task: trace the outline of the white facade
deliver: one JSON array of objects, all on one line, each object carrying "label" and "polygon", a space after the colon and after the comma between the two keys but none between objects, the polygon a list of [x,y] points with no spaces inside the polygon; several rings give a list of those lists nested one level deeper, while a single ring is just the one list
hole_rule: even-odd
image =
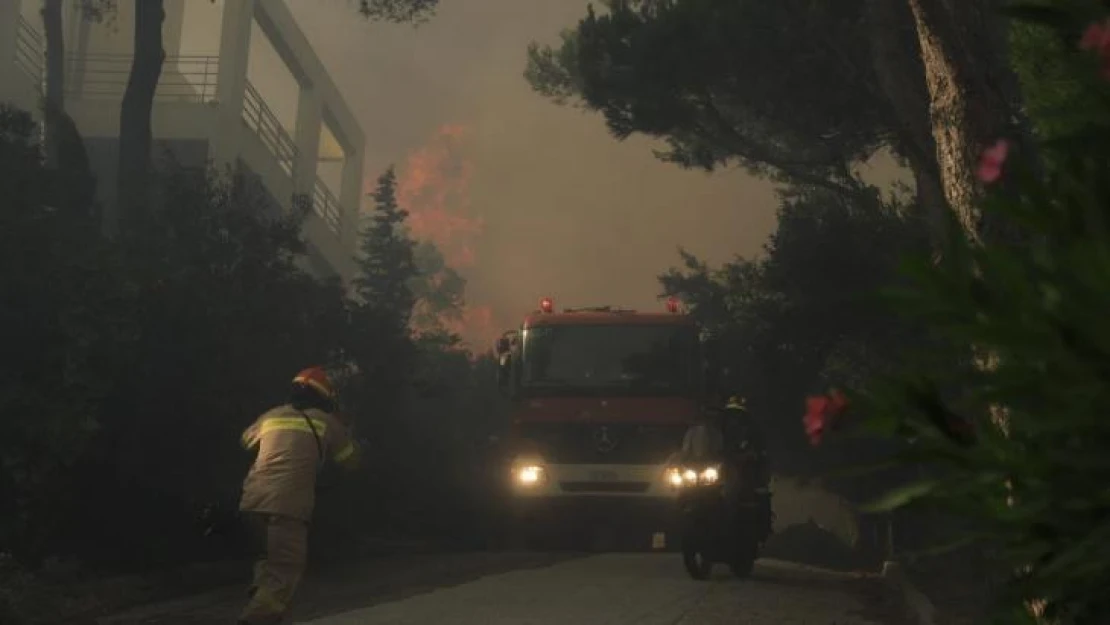
[{"label": "white facade", "polygon": [[[305,224],[305,237],[310,246],[313,270],[321,274],[335,273],[347,280],[354,272],[365,143],[364,132],[282,0],[225,0],[215,5],[204,2],[219,20],[218,55],[182,55],[181,41],[187,3],[201,0],[166,0],[166,19],[163,26],[166,60],[155,100],[153,127],[154,138],[180,158],[194,159],[198,153],[220,167],[231,164],[254,174],[277,203],[289,211],[296,194],[312,198],[313,210]],[[76,0],[66,0],[65,29],[67,59],[66,106],[90,148],[90,157],[100,176],[115,176],[115,162],[102,151],[118,137],[119,107],[131,62],[133,2],[120,0],[116,14],[102,23],[81,18]],[[42,93],[44,45],[39,0],[0,0],[0,101],[37,111]],[[283,124],[248,78],[252,33],[266,38],[296,83],[296,114],[292,124]],[[102,198],[111,202],[115,184],[101,182]],[[341,172],[334,176],[321,176],[322,162]]]}]

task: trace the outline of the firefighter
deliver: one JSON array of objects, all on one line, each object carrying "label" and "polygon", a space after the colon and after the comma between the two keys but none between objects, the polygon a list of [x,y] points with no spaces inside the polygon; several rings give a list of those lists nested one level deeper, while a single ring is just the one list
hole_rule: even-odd
[{"label": "firefighter", "polygon": [[250,600],[237,622],[241,625],[279,624],[286,617],[306,564],[308,527],[313,513],[317,475],[329,457],[343,468],[352,469],[358,464],[359,450],[348,429],[338,416],[337,394],[327,373],[319,366],[301,371],[293,380],[288,403],[270,410],[258,418],[241,436],[245,449],[257,449],[257,456],[244,481],[240,510],[258,544],[259,552],[249,593]]},{"label": "firefighter", "polygon": [[[754,480],[742,486],[741,491],[751,492],[759,501],[765,529],[769,532],[772,521],[772,511],[770,497],[770,474],[765,441],[762,430],[748,409],[744,397],[734,395],[729,398],[721,415],[721,435],[726,457],[733,458],[743,469],[742,474],[753,476]],[[740,497],[740,492],[732,495]]]},{"label": "firefighter", "polygon": [[767,464],[766,443],[761,429],[747,408],[746,401],[742,396],[734,395],[729,398],[722,415],[722,435],[725,440],[725,445],[733,451],[743,453],[749,453],[757,459],[757,474],[759,483],[765,486],[769,480],[769,474]]}]

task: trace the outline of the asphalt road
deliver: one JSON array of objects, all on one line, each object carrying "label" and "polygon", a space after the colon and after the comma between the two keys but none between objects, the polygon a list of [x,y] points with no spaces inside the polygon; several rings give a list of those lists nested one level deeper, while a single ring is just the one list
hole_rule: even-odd
[{"label": "asphalt road", "polygon": [[311,625],[510,625],[659,625],[744,623],[750,625],[862,625],[881,622],[865,614],[865,606],[852,586],[853,576],[810,569],[780,562],[762,561],[752,579],[738,580],[723,574],[705,583],[687,579],[676,554],[609,554],[565,562],[550,567],[518,571],[486,577],[473,582],[402,600],[307,621]]},{"label": "asphalt road", "polygon": [[[473,553],[406,556],[378,560],[365,566],[308,581],[299,597],[294,622],[311,625],[565,625],[706,625],[744,623],[748,625],[902,625],[875,590],[877,584],[853,574],[839,573],[763,559],[750,579],[733,579],[725,567],[709,580],[701,583],[687,578],[678,554],[607,554],[590,556],[541,554]],[[226,590],[99,620],[100,625],[205,625],[232,622],[243,601],[242,588]]]}]

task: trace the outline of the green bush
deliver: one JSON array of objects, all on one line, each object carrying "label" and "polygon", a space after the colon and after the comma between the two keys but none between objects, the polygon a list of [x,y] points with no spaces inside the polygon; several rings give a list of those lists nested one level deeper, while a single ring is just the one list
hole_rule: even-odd
[{"label": "green bush", "polygon": [[0,219],[0,343],[5,347],[0,369],[0,413],[4,434],[0,438],[0,552],[7,545],[23,554],[41,549],[57,521],[51,513],[52,502],[66,495],[60,482],[100,427],[100,407],[111,392],[117,365],[134,331],[124,288],[118,277],[119,259],[91,229],[87,207],[52,204],[52,188],[61,183],[61,173],[45,170],[30,115],[0,107],[0,197],[4,198]]},{"label": "green bush", "polygon": [[[126,221],[115,240],[101,238],[96,213],[80,195],[53,192],[81,172],[49,170],[43,163],[35,125],[28,114],[0,108],[0,342],[5,346],[0,378],[0,548],[34,571],[47,556],[76,556],[99,571],[106,567],[141,568],[240,555],[243,544],[235,517],[240,484],[251,459],[239,446],[239,433],[263,411],[284,400],[292,374],[311,364],[357,364],[364,373],[347,383],[346,407],[357,411],[359,435],[372,437],[371,457],[382,458],[396,449],[407,469],[372,473],[374,461],[344,490],[345,500],[321,513],[340,515],[348,527],[373,532],[391,489],[404,494],[412,511],[440,500],[470,452],[457,436],[492,389],[492,373],[484,383],[472,377],[475,369],[451,339],[419,342],[405,330],[408,314],[396,324],[385,318],[393,312],[351,300],[339,280],[318,280],[302,270],[301,214],[281,215],[267,196],[237,177],[170,167],[159,175],[149,210]],[[359,284],[375,290],[415,277],[401,263],[384,263]],[[452,518],[466,503],[455,500],[437,509],[439,518]],[[440,532],[431,522],[420,529]]]},{"label": "green bush", "polygon": [[[893,295],[901,311],[928,324],[953,352],[970,354],[959,367],[918,360],[916,366],[881,382],[854,401],[871,430],[915,441],[904,460],[927,465],[929,477],[890,493],[874,507],[888,509],[919,505],[939,506],[975,523],[967,538],[996,548],[1005,570],[1015,571],[1002,590],[997,614],[1004,623],[1032,620],[1027,605],[1041,603],[1046,619],[1063,624],[1102,624],[1110,613],[1110,457],[1110,423],[1104,414],[1110,398],[1110,181],[1110,85],[1097,64],[1110,58],[1110,37],[1102,21],[1087,29],[1091,13],[1056,9],[1024,12],[1038,20],[1035,28],[1055,33],[1064,44],[1051,49],[1068,57],[1052,67],[1067,74],[1069,89],[1080,96],[1066,103],[1033,96],[1047,138],[1037,145],[1049,167],[1036,175],[1026,170],[1012,148],[997,182],[984,170],[983,179],[992,184],[984,206],[1015,226],[1015,239],[978,244],[957,233],[939,265],[922,258],[908,266],[914,285]],[[1090,102],[1100,103],[1101,115],[1090,115]],[[1026,88],[1053,88],[1047,83]],[[975,346],[974,360],[966,346]]]}]

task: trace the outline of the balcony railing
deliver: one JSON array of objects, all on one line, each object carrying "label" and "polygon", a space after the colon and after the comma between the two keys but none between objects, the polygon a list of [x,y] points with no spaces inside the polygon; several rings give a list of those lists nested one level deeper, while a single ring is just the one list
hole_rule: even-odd
[{"label": "balcony railing", "polygon": [[[298,150],[294,141],[254,86],[248,81],[245,86],[242,120],[259,138],[287,175],[293,176],[294,168],[298,155]],[[339,237],[342,233],[343,215],[342,207],[338,199],[322,180],[317,177],[312,193],[312,210],[323,219],[329,230]]]},{"label": "balcony railing", "polygon": [[317,178],[314,186],[312,206],[315,213],[323,219],[330,230],[337,236],[342,235],[342,207],[339,201],[322,180]]},{"label": "balcony railing", "polygon": [[242,120],[258,137],[278,162],[287,175],[292,176],[298,151],[295,143],[276,116],[264,101],[254,86],[247,82],[245,88]]},{"label": "balcony railing", "polygon": [[43,83],[45,76],[45,43],[43,37],[25,18],[20,16],[16,39],[15,64],[32,80],[39,90],[43,91]]},{"label": "balcony railing", "polygon": [[[161,76],[155,92],[155,100],[161,102],[211,103],[217,99],[219,57],[209,55],[176,55],[165,57]],[[72,69],[67,82],[67,93],[76,97],[91,99],[121,99],[126,89],[131,71],[132,56],[124,54],[71,55],[67,60]]]}]

